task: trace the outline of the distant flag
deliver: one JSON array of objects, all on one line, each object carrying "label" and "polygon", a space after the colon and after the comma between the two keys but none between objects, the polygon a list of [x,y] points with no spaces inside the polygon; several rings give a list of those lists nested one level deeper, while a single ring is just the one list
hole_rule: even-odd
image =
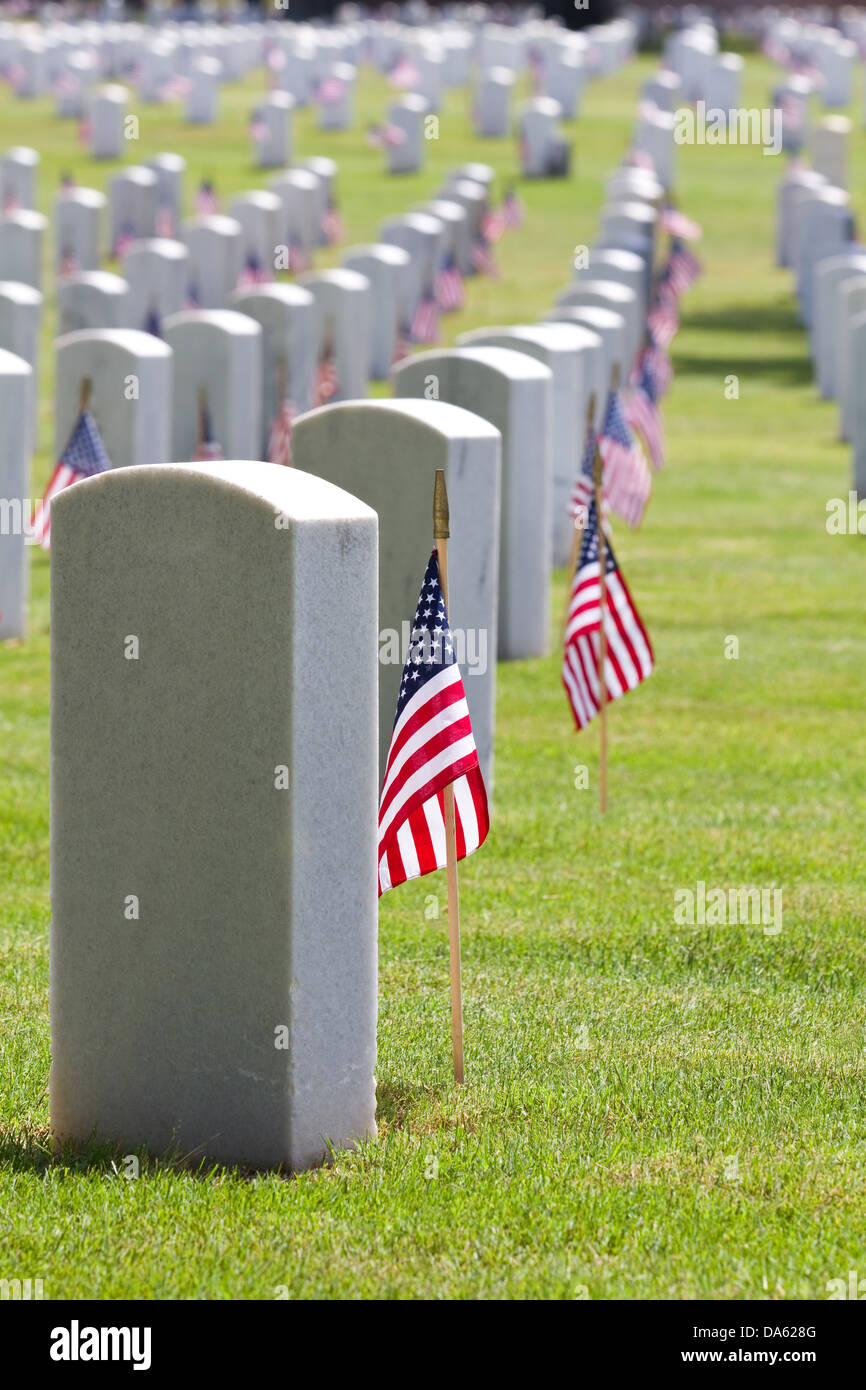
[{"label": "distant flag", "polygon": [[325,349],[320,358],[314,383],[313,396],[313,408],[327,405],[338,394],[339,386],[334,349]]},{"label": "distant flag", "polygon": [[394,349],[392,357],[392,368],[409,356],[412,347],[410,331],[409,327],[404,324],[400,324],[395,338]]},{"label": "distant flag", "polygon": [[388,75],[388,82],[391,87],[397,89],[413,90],[417,87],[421,79],[421,74],[416,64],[408,57],[404,55],[395,62]]},{"label": "distant flag", "polygon": [[334,198],[330,197],[326,208],[323,214],[321,229],[325,245],[336,245],[343,241],[345,234],[342,220]]},{"label": "distant flag", "polygon": [[209,410],[206,399],[201,395],[199,405],[199,436],[195,456],[195,461],[218,461],[224,458],[221,446],[214,438]]},{"label": "distant flag", "polygon": [[673,237],[677,237],[687,241],[699,240],[702,236],[702,229],[699,223],[689,218],[672,204],[668,204],[662,211],[660,219],[661,228]]},{"label": "distant flag", "polygon": [[85,145],[89,145],[92,133],[92,126],[89,118],[85,117],[78,122],[77,130],[79,142]]},{"label": "distant flag", "polygon": [[412,341],[417,344],[433,344],[438,340],[439,332],[439,319],[437,303],[433,293],[428,290],[420,299],[413,316],[410,332]]},{"label": "distant flag", "polygon": [[161,337],[161,323],[159,314],[155,305],[151,305],[146,315],[143,327],[144,331],[156,337]]},{"label": "distant flag", "polygon": [[603,421],[598,440],[598,446],[603,462],[603,490],[612,510],[635,528],[641,521],[652,487],[650,471],[642,447],[633,434],[624,416],[618,391],[614,389],[609,392]]},{"label": "distant flag", "polygon": [[656,389],[650,364],[644,359],[639,378],[631,388],[624,393],[623,404],[626,421],[645,441],[651,462],[657,470],[664,463],[664,444],[662,424],[654,393]]},{"label": "distant flag", "polygon": [[640,684],[653,671],[654,657],[650,641],[616,561],[609,539],[605,536],[604,602],[602,606],[599,527],[595,497],[590,503],[576,570],[566,626],[562,678],[577,727],[584,729],[598,712],[602,701],[602,686],[599,680],[603,605],[605,658],[603,672],[604,702],[617,699]]},{"label": "distant flag", "polygon": [[45,493],[34,514],[32,526],[32,533],[35,541],[47,551],[50,547],[50,509],[53,498],[67,487],[83,479],[110,469],[111,464],[93,417],[85,407],[81,412],[50,480]]},{"label": "distant flag", "polygon": [[219,212],[219,201],[212,181],[208,179],[203,179],[200,184],[195,196],[194,207],[196,216],[210,216]]},{"label": "distant flag", "polygon": [[123,259],[136,238],[135,229],[132,225],[127,223],[120,228],[113,248],[114,256],[119,260]]},{"label": "distant flag", "polygon": [[61,253],[58,266],[58,275],[62,278],[67,278],[78,274],[80,269],[77,258],[71,248],[64,248]]},{"label": "distant flag", "polygon": [[499,269],[491,247],[486,237],[482,235],[475,242],[470,254],[471,264],[477,273],[489,275],[493,278],[499,278]]},{"label": "distant flag", "polygon": [[188,284],[186,295],[186,302],[185,306],[187,310],[192,310],[199,309],[201,305],[200,295],[198,287],[194,281]]},{"label": "distant flag", "polygon": [[591,423],[587,432],[581,467],[570,496],[568,506],[568,513],[572,520],[585,520],[594,494],[594,466],[597,438],[594,428]]},{"label": "distant flag", "polygon": [[366,135],[366,142],[374,148],[400,147],[407,142],[407,134],[402,128],[390,123],[369,126]]},{"label": "distant flag", "polygon": [[524,211],[522,199],[513,187],[509,187],[505,193],[502,205],[506,226],[513,229],[521,227],[524,220]]},{"label": "distant flag", "polygon": [[490,209],[485,212],[481,221],[481,233],[483,238],[489,245],[493,245],[501,239],[509,225],[507,212],[504,204],[496,209]]},{"label": "distant flag", "polygon": [[652,326],[648,321],[646,331],[647,343],[641,355],[646,361],[650,369],[655,386],[656,400],[660,399],[668,392],[673,376],[673,369],[667,352],[656,340]]},{"label": "distant flag", "polygon": [[161,203],[157,209],[155,229],[157,238],[174,239],[176,230],[174,212],[170,204]]},{"label": "distant flag", "polygon": [[677,299],[694,284],[702,273],[702,268],[697,258],[679,237],[673,237],[667,262],[662,270],[660,280],[660,289],[664,292],[672,293]]},{"label": "distant flag", "polygon": [[463,280],[453,254],[448,252],[436,277],[435,288],[435,296],[438,307],[443,312],[449,312],[458,310],[463,307],[465,296]]},{"label": "distant flag", "polygon": [[249,129],[252,140],[257,145],[263,142],[267,138],[268,132],[268,128],[260,109],[256,108],[251,115]]},{"label": "distant flag", "polygon": [[238,279],[237,286],[239,290],[251,289],[270,282],[271,278],[267,271],[263,268],[256,252],[250,251],[246,256],[244,264]]},{"label": "distant flag", "polygon": [[667,350],[679,330],[679,317],[676,298],[669,294],[661,296],[649,313],[647,319],[647,324],[655,342],[660,350]]},{"label": "distant flag", "polygon": [[267,456],[270,463],[277,465],[292,466],[292,431],[297,412],[293,404],[287,400],[283,400],[272,423],[269,434]]},{"label": "distant flag", "polygon": [[286,269],[292,274],[302,274],[309,268],[310,259],[300,240],[294,232],[289,238],[287,250],[287,264]]},{"label": "distant flag", "polygon": [[468,857],[485,841],[489,828],[488,802],[440,582],[438,555],[435,549],[429,560],[411,630],[411,640],[403,673],[379,806],[378,883],[380,896],[392,887],[446,866],[444,788],[453,784],[458,860]]},{"label": "distant flag", "polygon": [[74,175],[65,170],[60,177],[60,190],[61,194],[70,193],[76,186],[76,181]]},{"label": "distant flag", "polygon": [[324,105],[336,105],[342,100],[345,90],[345,83],[338,77],[331,75],[321,80],[316,91],[316,101]]}]

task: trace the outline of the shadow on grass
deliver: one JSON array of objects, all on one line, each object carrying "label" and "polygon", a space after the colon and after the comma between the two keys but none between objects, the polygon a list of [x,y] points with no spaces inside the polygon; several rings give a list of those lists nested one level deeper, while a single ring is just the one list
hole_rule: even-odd
[{"label": "shadow on grass", "polygon": [[[813,370],[809,355],[808,336],[797,315],[794,301],[786,299],[772,304],[735,304],[685,315],[683,326],[686,331],[699,330],[738,335],[742,340],[728,356],[723,357],[681,352],[674,347],[674,360],[677,371],[683,375],[725,376],[733,373],[754,381],[759,378],[782,387],[809,385],[813,380]],[[768,353],[754,340],[757,335],[775,337],[778,347],[796,348],[796,355],[782,351]]]},{"label": "shadow on grass", "polygon": [[84,1142],[67,1141],[56,1144],[48,1129],[32,1130],[0,1130],[0,1167],[43,1175],[52,1169],[81,1174],[88,1173],[118,1176],[132,1176],[129,1160],[135,1159],[138,1166],[134,1176],[159,1172],[174,1171],[193,1178],[207,1179],[230,1174],[244,1179],[252,1175],[252,1170],[222,1165],[211,1160],[197,1159],[195,1153],[185,1153],[170,1148],[160,1155],[149,1154],[145,1148],[131,1149],[95,1139]]},{"label": "shadow on grass", "polygon": [[435,1086],[409,1085],[398,1080],[388,1081],[378,1080],[377,1085],[377,1120],[386,1122],[391,1127],[401,1128],[413,1110],[427,1104],[432,1100],[441,1100],[444,1095],[444,1090]]},{"label": "shadow on grass", "polygon": [[[765,384],[776,385],[784,388],[811,385],[814,380],[812,363],[805,359],[764,354],[748,357],[735,352],[725,357],[708,357],[674,351],[674,363],[676,374],[681,379],[690,376],[703,375],[718,378],[720,382],[730,374],[738,375],[745,382],[754,382],[759,379]],[[778,429],[778,421],[767,421],[768,429]]]}]

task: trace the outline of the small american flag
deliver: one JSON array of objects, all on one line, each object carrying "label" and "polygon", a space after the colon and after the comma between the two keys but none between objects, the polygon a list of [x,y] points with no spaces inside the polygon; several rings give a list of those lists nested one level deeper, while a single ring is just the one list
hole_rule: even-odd
[{"label": "small american flag", "polygon": [[662,296],[648,313],[647,326],[660,350],[666,350],[670,345],[679,329],[679,317],[677,309],[676,299],[670,296]]},{"label": "small american flag", "polygon": [[45,550],[50,549],[50,508],[53,497],[66,488],[80,480],[108,470],[112,466],[92,415],[86,410],[81,412],[42,499],[35,510],[32,526],[33,539]]},{"label": "small american flag", "polygon": [[126,224],[119,230],[114,247],[114,256],[119,260],[123,259],[136,238],[135,228],[130,224]]},{"label": "small american flag", "polygon": [[252,289],[262,284],[269,283],[271,278],[267,271],[263,268],[259,259],[255,252],[249,252],[246,257],[244,265],[239,275],[236,289],[241,290]]},{"label": "small american flag", "polygon": [[158,311],[155,306],[151,306],[146,315],[143,326],[143,331],[157,337],[161,337],[161,323]]},{"label": "small american flag", "polygon": [[375,148],[399,147],[406,143],[407,133],[401,128],[392,124],[373,125],[368,128],[366,139],[368,144]]},{"label": "small american flag", "polygon": [[574,520],[581,520],[585,523],[590,503],[594,495],[594,467],[597,437],[591,423],[586,438],[581,468],[574,485],[569,499],[568,514]]},{"label": "small american flag", "polygon": [[323,105],[330,106],[337,105],[342,100],[345,90],[345,83],[338,77],[332,75],[323,79],[319,84],[316,94],[316,100]]},{"label": "small american flag", "polygon": [[632,167],[646,170],[654,174],[656,171],[655,163],[652,157],[647,151],[633,147],[626,156],[624,163]]},{"label": "small american flag", "polygon": [[79,142],[84,145],[89,145],[91,140],[92,130],[90,119],[84,118],[78,122],[77,130]]},{"label": "small american flag", "polygon": [[655,389],[655,398],[657,402],[668,392],[673,376],[673,369],[668,355],[665,349],[657,343],[651,326],[648,322],[646,330],[647,343],[640,356],[639,361],[642,370],[644,358],[652,377]]},{"label": "small american flag", "polygon": [[266,140],[268,133],[268,126],[260,110],[256,109],[251,115],[249,129],[251,138],[256,146]]},{"label": "small american flag", "polygon": [[623,403],[625,418],[630,427],[642,436],[646,444],[651,462],[656,469],[660,468],[664,461],[664,444],[661,418],[656,404],[649,393],[647,378],[647,368],[645,364],[640,382],[624,393]]},{"label": "small american flag", "polygon": [[457,311],[463,307],[465,296],[463,280],[453,255],[449,253],[445,258],[436,278],[435,289],[435,296],[439,309],[443,312]]},{"label": "small american flag", "polygon": [[204,179],[200,184],[195,196],[194,207],[196,216],[206,216],[215,215],[219,210],[219,201],[212,181]]},{"label": "small american flag", "polygon": [[388,76],[389,85],[393,88],[410,90],[416,87],[420,81],[420,73],[417,67],[410,58],[404,56],[399,58],[392,68]]},{"label": "small american flag", "polygon": [[679,237],[673,237],[667,263],[662,270],[660,280],[660,288],[669,292],[678,298],[696,282],[702,273],[700,262]]},{"label": "small american flag", "polygon": [[336,245],[343,241],[345,233],[341,216],[333,198],[331,198],[323,214],[322,219],[321,231],[326,245]]},{"label": "small american flag", "polygon": [[487,240],[483,236],[476,240],[471,252],[471,264],[479,274],[486,274],[494,278],[499,278],[499,269],[491,247]]},{"label": "small american flag", "polygon": [[275,465],[292,466],[292,431],[297,412],[293,404],[286,399],[281,404],[270,429],[268,444],[268,461]]},{"label": "small american flag", "polygon": [[313,404],[314,408],[326,405],[339,393],[339,382],[337,372],[334,350],[326,350],[322,355],[317,368],[313,391]]},{"label": "small american flag", "polygon": [[438,552],[434,549],[428,564],[412,626],[411,641],[403,673],[379,806],[378,880],[379,896],[399,884],[446,866],[444,790],[453,783],[458,861],[469,856],[485,841],[489,828],[488,804],[461,676],[456,659],[439,576]]},{"label": "small american flag", "polygon": [[499,208],[488,210],[483,216],[481,222],[481,234],[484,240],[490,245],[494,244],[500,240],[509,226],[507,214],[503,203]]},{"label": "small american flag", "polygon": [[611,390],[608,396],[604,418],[598,442],[603,462],[603,489],[612,509],[632,527],[639,525],[651,491],[651,475],[643,449],[633,435],[624,415],[617,391]]},{"label": "small american flag", "polygon": [[174,212],[170,204],[161,203],[158,208],[156,218],[155,229],[157,238],[174,239],[176,228]]},{"label": "small american flag", "polygon": [[677,208],[669,204],[663,209],[660,220],[661,228],[673,237],[689,241],[699,240],[702,235],[702,228],[697,222],[689,218]]},{"label": "small american flag", "polygon": [[522,226],[524,219],[524,210],[522,200],[514,188],[509,188],[504,195],[502,209],[506,226],[512,229],[516,229]]},{"label": "small american flag", "polygon": [[414,313],[410,331],[413,342],[417,344],[432,344],[438,340],[439,332],[439,317],[437,304],[434,295],[429,292],[422,296]]},{"label": "small american flag", "polygon": [[[590,503],[577,566],[566,625],[562,678],[577,727],[583,730],[598,712],[601,701],[599,666],[601,639],[601,596],[598,513],[594,497]],[[605,535],[605,593],[604,616],[605,654],[604,672],[605,702],[616,699],[635,688],[653,672],[654,657],[650,641],[616,561],[609,540]]]},{"label": "small american flag", "polygon": [[199,438],[195,455],[194,461],[218,461],[224,458],[221,446],[214,438],[208,406],[203,402],[200,407],[199,414]]},{"label": "small american flag", "polygon": [[290,234],[287,251],[287,270],[292,274],[302,274],[309,268],[310,259],[299,238],[294,234]]},{"label": "small american flag", "polygon": [[77,258],[74,253],[70,248],[66,248],[61,253],[58,269],[58,275],[62,278],[67,278],[78,274],[80,268]]},{"label": "small american flag", "polygon": [[401,325],[397,331],[392,358],[392,368],[400,362],[410,354],[412,345],[410,331],[407,326]]}]

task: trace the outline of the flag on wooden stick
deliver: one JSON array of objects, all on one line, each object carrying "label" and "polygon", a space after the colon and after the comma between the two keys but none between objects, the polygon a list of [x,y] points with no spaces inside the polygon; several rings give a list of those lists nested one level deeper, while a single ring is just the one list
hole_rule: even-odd
[{"label": "flag on wooden stick", "polygon": [[652,486],[650,470],[642,448],[626,421],[617,389],[613,387],[609,393],[598,445],[604,465],[603,480],[604,494],[612,509],[632,527],[639,526]]}]

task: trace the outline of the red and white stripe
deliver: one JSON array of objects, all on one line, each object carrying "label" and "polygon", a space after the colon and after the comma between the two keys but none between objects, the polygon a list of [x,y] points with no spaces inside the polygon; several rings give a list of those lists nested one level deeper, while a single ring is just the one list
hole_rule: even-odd
[{"label": "red and white stripe", "polygon": [[439,309],[443,312],[457,311],[463,307],[465,299],[463,280],[459,270],[456,266],[448,266],[438,272],[436,277],[435,296]]},{"label": "red and white stripe", "polygon": [[284,400],[271,426],[268,444],[268,461],[275,465],[292,466],[292,431],[297,412],[294,405]]},{"label": "red and white stripe", "polygon": [[[578,571],[570,604],[566,630],[562,677],[578,729],[584,728],[598,712],[601,699],[599,676],[601,613],[600,565],[597,559]],[[615,700],[636,687],[651,674],[654,664],[653,651],[647,634],[622,575],[617,569],[605,575],[604,629],[606,642],[604,673],[606,701]]]},{"label": "red and white stripe", "polygon": [[380,895],[394,886],[446,866],[446,849],[444,811],[444,788],[453,783],[458,860],[467,857],[483,843],[489,828],[488,804],[459,667],[454,662],[424,684],[405,707],[392,735],[379,809],[378,877]]},{"label": "red and white stripe", "polygon": [[628,424],[643,437],[651,462],[656,469],[660,468],[664,461],[664,439],[660,411],[641,387],[637,386],[622,394],[625,418]]},{"label": "red and white stripe", "polygon": [[329,354],[320,361],[317,369],[313,392],[313,404],[314,408],[326,405],[338,394],[339,386],[335,360],[333,354]]},{"label": "red and white stripe", "polygon": [[603,460],[603,492],[612,510],[631,526],[636,528],[640,523],[652,489],[651,474],[643,450],[637,440],[628,448],[601,434],[598,444]]},{"label": "red and white stripe", "polygon": [[53,497],[80,479],[81,475],[67,464],[61,462],[55,468],[45,493],[35,509],[31,529],[32,541],[46,550],[50,550],[50,508]]},{"label": "red and white stripe", "polygon": [[438,309],[435,299],[430,296],[424,296],[420,301],[414,313],[410,330],[412,339],[415,343],[430,344],[437,342],[439,334],[439,320]]}]

